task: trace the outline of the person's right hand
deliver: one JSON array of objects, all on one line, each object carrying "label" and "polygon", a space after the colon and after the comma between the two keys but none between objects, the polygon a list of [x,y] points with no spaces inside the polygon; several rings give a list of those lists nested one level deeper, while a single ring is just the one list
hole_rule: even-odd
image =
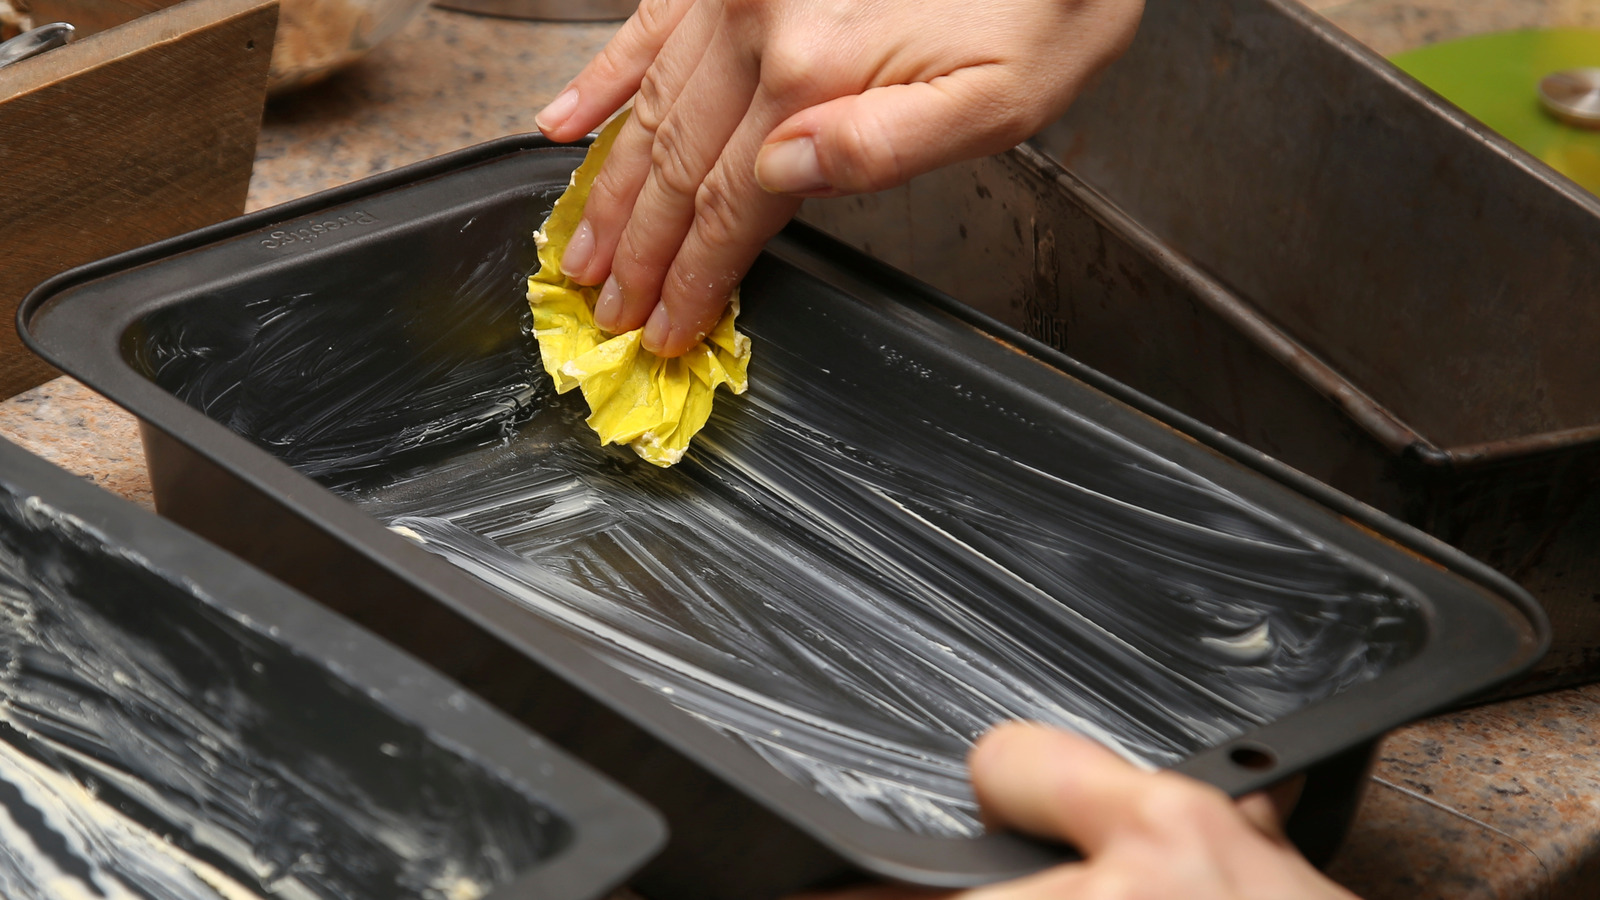
[{"label": "person's right hand", "polygon": [[582,137],[636,94],[633,114],[617,136],[562,261],[564,273],[580,284],[599,285],[595,322],[612,334],[643,327],[643,348],[666,357],[682,354],[719,321],[731,293],[769,239],[781,229],[806,197],[868,192],[893,186],[941,166],[1007,149],[1057,118],[1090,78],[1129,44],[1141,14],[1142,0],[642,0],[635,16],[535,120],[545,135],[560,142]]},{"label": "person's right hand", "polygon": [[1318,872],[1285,840],[1273,802],[1262,793],[1234,801],[1217,789],[1175,773],[1143,771],[1090,740],[1041,726],[1015,723],[998,726],[978,743],[969,759],[974,786],[986,819],[1031,835],[1072,844],[1084,854],[1084,861],[1064,864],[1026,878],[968,891],[934,893],[885,884],[789,900],[1357,900]]}]

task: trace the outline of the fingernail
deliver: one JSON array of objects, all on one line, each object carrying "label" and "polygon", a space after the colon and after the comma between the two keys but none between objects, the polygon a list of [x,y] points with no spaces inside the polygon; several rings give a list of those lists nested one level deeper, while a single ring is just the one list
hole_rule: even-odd
[{"label": "fingernail", "polygon": [[593,229],[586,219],[580,221],[570,238],[561,260],[561,267],[564,274],[576,281],[584,273],[594,252],[595,240]]},{"label": "fingernail", "polygon": [[616,331],[617,319],[621,312],[622,306],[622,296],[619,286],[614,275],[607,278],[602,288],[596,304],[594,315],[595,322],[600,328],[612,332]]},{"label": "fingernail", "polygon": [[666,344],[671,335],[669,315],[664,304],[658,303],[647,322],[642,337],[642,346],[653,353],[659,353]]},{"label": "fingernail", "polygon": [[580,96],[575,88],[568,88],[536,115],[535,122],[541,131],[548,133],[564,124],[577,108]]},{"label": "fingernail", "polygon": [[829,190],[831,186],[822,172],[813,138],[801,137],[763,146],[754,165],[757,182],[766,190],[773,193],[803,194]]}]

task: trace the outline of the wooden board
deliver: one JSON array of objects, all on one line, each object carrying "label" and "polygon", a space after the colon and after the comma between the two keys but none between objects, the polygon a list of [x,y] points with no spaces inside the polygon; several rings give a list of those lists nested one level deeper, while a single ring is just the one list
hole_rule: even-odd
[{"label": "wooden board", "polygon": [[60,271],[242,213],[260,126],[277,12],[276,0],[186,0],[0,71],[0,399],[52,378],[55,372],[21,345],[13,325],[17,305],[29,290]]}]

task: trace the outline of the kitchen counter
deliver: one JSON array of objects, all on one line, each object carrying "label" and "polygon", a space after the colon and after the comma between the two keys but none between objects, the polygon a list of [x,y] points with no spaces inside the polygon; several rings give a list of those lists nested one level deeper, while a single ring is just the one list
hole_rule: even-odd
[{"label": "kitchen counter", "polygon": [[[1600,685],[1489,705],[1441,716],[1400,729],[1384,740],[1355,826],[1331,873],[1367,900],[1587,898],[1600,893]],[[430,9],[351,71],[272,105],[265,121],[247,205],[254,210],[501,135],[532,130],[532,116],[603,43],[615,26],[533,24]],[[147,507],[152,503],[134,419],[71,379],[59,378],[0,404],[0,435]],[[1413,39],[1420,15],[1444,29],[1472,29],[1459,10],[1470,6],[1485,17],[1566,0],[1432,1],[1416,16],[1395,16],[1371,0],[1322,0],[1319,4],[1339,23],[1376,46]]]}]

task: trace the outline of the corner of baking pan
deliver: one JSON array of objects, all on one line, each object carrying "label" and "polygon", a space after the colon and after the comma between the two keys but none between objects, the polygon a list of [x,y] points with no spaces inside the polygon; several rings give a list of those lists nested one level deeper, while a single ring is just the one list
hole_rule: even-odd
[{"label": "corner of baking pan", "polygon": [[566,144],[554,142],[538,133],[503,137],[377,174],[139,247],[57,273],[28,292],[18,306],[14,326],[24,345],[41,358],[53,362],[32,333],[31,322],[45,306],[66,289],[110,274],[238,236],[283,221],[298,218],[335,205],[351,202],[467,167],[525,151],[584,148],[594,139],[592,134]]}]

